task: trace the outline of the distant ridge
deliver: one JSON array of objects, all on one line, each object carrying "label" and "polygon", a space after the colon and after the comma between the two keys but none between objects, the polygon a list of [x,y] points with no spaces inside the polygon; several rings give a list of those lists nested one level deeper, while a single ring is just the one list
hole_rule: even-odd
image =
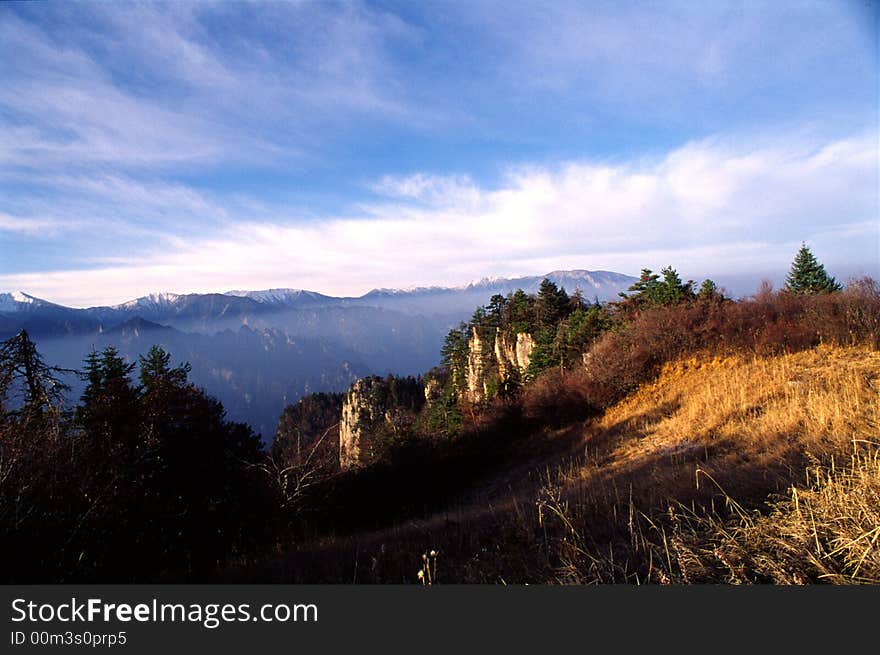
[{"label": "distant ridge", "polygon": [[[486,305],[494,294],[507,294],[521,288],[528,293],[536,293],[545,276],[570,292],[579,289],[586,300],[612,300],[635,281],[634,277],[606,271],[571,270],[514,278],[484,278],[453,287],[417,286],[401,289],[375,289],[359,297],[334,297],[303,289],[232,290],[225,293],[153,293],[113,306],[70,308],[22,292],[0,293],[0,341],[26,329],[48,361],[67,368],[77,368],[92,349],[112,345],[133,362],[155,344],[163,345],[176,361],[192,364],[192,380],[222,401],[231,418],[249,423],[267,437],[274,433],[282,407],[309,392],[346,390],[356,378],[374,374],[417,375],[439,364],[444,339],[450,329],[471,317],[477,307]],[[73,378],[73,398],[82,391],[81,379]]]},{"label": "distant ridge", "polygon": [[[262,290],[232,290],[222,293],[196,293],[182,294],[170,292],[151,293],[116,305],[75,309],[40,299],[21,291],[0,294],[0,313],[11,313],[38,307],[48,307],[85,313],[105,319],[111,316],[139,315],[152,321],[161,321],[165,314],[187,312],[207,308],[213,311],[240,313],[253,310],[255,305],[277,309],[334,306],[364,305],[382,307],[388,304],[396,309],[415,301],[423,310],[426,299],[460,297],[465,307],[473,304],[477,296],[488,294],[484,300],[477,299],[475,306],[487,302],[488,297],[497,293],[506,294],[520,288],[531,294],[537,291],[543,278],[549,279],[569,292],[579,289],[585,297],[609,300],[616,298],[618,292],[627,289],[637,278],[617,272],[578,270],[555,270],[547,274],[512,278],[486,277],[456,286],[415,286],[404,288],[376,288],[358,297],[336,297],[309,290],[290,288],[274,288]],[[447,308],[441,307],[433,308],[442,313]]]}]

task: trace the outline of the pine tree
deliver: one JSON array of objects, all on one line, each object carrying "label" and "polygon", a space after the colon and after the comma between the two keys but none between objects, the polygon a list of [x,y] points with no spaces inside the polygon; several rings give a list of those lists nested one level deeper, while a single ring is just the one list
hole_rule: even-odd
[{"label": "pine tree", "polygon": [[581,291],[577,286],[574,291],[571,295],[569,301],[569,311],[574,312],[578,310],[582,310],[586,308],[587,304]]},{"label": "pine tree", "polygon": [[537,323],[542,328],[554,328],[568,313],[570,302],[568,295],[563,288],[559,288],[555,283],[546,278],[541,282],[537,297],[535,311]]},{"label": "pine tree", "polygon": [[138,439],[138,428],[139,400],[137,391],[131,383],[130,374],[136,364],[126,363],[115,347],[109,346],[99,354],[93,351],[86,357],[83,378],[87,383],[77,413],[80,424],[92,438],[106,447],[119,448],[133,452],[134,446]]},{"label": "pine tree", "polygon": [[462,322],[457,329],[450,330],[445,339],[441,352],[441,360],[443,367],[449,372],[448,381],[449,388],[453,393],[460,392],[468,355],[468,325]]},{"label": "pine tree", "polygon": [[804,242],[802,245],[793,262],[789,273],[787,277],[784,289],[792,293],[814,295],[819,293],[840,291],[842,287],[833,277],[829,276],[824,267],[816,258]]},{"label": "pine tree", "polygon": [[517,289],[509,298],[505,308],[505,312],[507,319],[507,323],[513,333],[517,333],[521,332],[530,333],[533,328],[532,307],[534,303],[534,299],[529,297],[522,289]]},{"label": "pine tree", "polygon": [[486,322],[489,327],[500,327],[502,323],[505,310],[509,300],[500,294],[495,294],[490,299],[489,303],[486,307]]},{"label": "pine tree", "polygon": [[23,329],[16,335],[0,344],[0,406],[6,406],[10,394],[19,396],[20,414],[38,416],[50,409],[58,410],[63,406],[65,392],[70,388],[58,379],[58,374],[71,373],[72,371],[46,365],[39,354],[34,343]]},{"label": "pine tree", "polygon": [[697,297],[700,300],[706,302],[720,297],[721,295],[714,281],[707,278],[701,284]]},{"label": "pine tree", "polygon": [[694,282],[690,280],[683,282],[675,269],[669,266],[661,270],[662,278],[660,274],[653,273],[650,269],[643,269],[639,280],[629,287],[627,291],[632,293],[618,293],[622,299],[621,306],[625,309],[643,309],[648,307],[666,305],[676,305],[685,301],[691,301],[696,297],[693,288]]},{"label": "pine tree", "polygon": [[161,347],[153,344],[146,356],[139,357],[140,371],[139,379],[143,388],[147,393],[162,383],[178,387],[185,385],[191,368],[189,362],[175,368],[170,368],[171,355]]},{"label": "pine tree", "polygon": [[692,300],[695,296],[693,290],[694,281],[690,280],[683,282],[676,270],[669,266],[661,270],[663,280],[660,287],[659,296],[659,304],[666,305],[675,305],[687,300],[688,301]]}]

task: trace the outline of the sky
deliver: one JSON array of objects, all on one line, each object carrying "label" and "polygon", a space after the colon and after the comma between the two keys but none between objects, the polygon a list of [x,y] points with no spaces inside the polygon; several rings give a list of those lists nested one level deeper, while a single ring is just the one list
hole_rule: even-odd
[{"label": "sky", "polygon": [[153,292],[220,292],[232,289],[303,288],[334,295],[360,295],[373,288],[460,284],[486,276],[537,275],[558,269],[610,270],[631,274],[672,265],[686,278],[712,278],[734,292],[749,293],[765,278],[780,284],[803,241],[839,280],[866,274],[880,279],[880,207],[878,203],[878,2],[862,0],[827,2],[516,2],[429,0],[424,2],[0,3],[0,291],[20,290],[70,307],[114,304]]}]

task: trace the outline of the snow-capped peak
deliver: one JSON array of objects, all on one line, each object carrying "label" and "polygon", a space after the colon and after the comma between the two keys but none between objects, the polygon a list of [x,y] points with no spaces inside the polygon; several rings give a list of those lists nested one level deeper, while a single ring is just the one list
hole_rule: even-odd
[{"label": "snow-capped peak", "polygon": [[141,307],[161,307],[173,304],[182,297],[180,294],[165,292],[159,293],[152,293],[142,297],[115,306],[116,309],[131,309]]},{"label": "snow-capped peak", "polygon": [[31,306],[39,304],[50,304],[45,301],[20,291],[15,291],[6,293],[0,293],[0,311],[4,311],[8,312],[23,309],[23,306]]},{"label": "snow-capped peak", "polygon": [[251,291],[245,290],[236,290],[228,291],[223,295],[248,298],[257,302],[269,304],[283,304],[298,299],[304,295],[312,295],[312,292],[305,291],[300,289],[282,288],[274,288],[272,289]]},{"label": "snow-capped peak", "polygon": [[399,288],[388,288],[384,287],[371,289],[365,296],[380,295],[390,295],[394,296],[399,295],[413,294],[430,292],[443,291],[448,289],[447,287],[435,286],[427,286],[411,285],[411,286]]},{"label": "snow-capped peak", "polygon": [[20,291],[15,291],[8,295],[10,295],[14,301],[24,303],[32,303],[38,299],[30,295]]},{"label": "snow-capped peak", "polygon": [[489,277],[484,277],[477,280],[473,280],[468,283],[454,287],[456,289],[463,290],[473,288],[491,286],[496,284],[509,282],[511,279],[498,276],[493,276]]}]

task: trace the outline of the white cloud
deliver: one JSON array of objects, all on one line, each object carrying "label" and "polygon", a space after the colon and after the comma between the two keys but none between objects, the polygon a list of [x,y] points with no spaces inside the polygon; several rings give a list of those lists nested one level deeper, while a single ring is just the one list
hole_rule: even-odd
[{"label": "white cloud", "polygon": [[[119,302],[151,291],[202,292],[237,288],[300,287],[338,294],[360,294],[373,287],[458,283],[485,275],[537,274],[560,268],[608,269],[634,273],[644,266],[657,268],[670,263],[688,275],[761,274],[769,270],[785,270],[799,241],[815,239],[821,244],[820,259],[856,264],[869,272],[878,272],[877,142],[874,133],[823,143],[788,134],[760,144],[744,139],[713,139],[687,144],[655,160],[623,163],[573,162],[561,166],[516,168],[497,188],[480,188],[466,178],[417,174],[402,178],[382,178],[374,187],[394,197],[368,207],[364,215],[331,217],[302,224],[277,207],[273,217],[254,220],[227,207],[233,218],[211,236],[198,240],[176,240],[129,266],[110,265],[83,271],[0,275],[0,288],[19,288],[55,301],[85,304]],[[167,200],[172,203],[184,192],[173,188]],[[206,198],[208,208],[218,201]]]},{"label": "white cloud", "polygon": [[7,232],[31,236],[46,236],[81,227],[77,222],[63,221],[55,218],[28,216],[14,216],[4,213],[0,213],[0,234]]}]

